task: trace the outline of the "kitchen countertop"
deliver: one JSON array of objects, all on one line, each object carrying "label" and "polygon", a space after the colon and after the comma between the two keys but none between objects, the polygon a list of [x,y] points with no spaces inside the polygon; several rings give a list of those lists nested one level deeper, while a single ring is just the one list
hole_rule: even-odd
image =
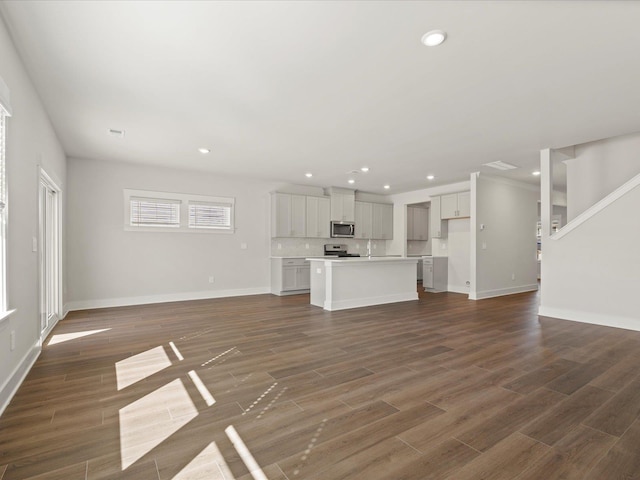
[{"label": "kitchen countertop", "polygon": [[390,256],[382,256],[374,257],[376,256],[367,257],[369,256],[353,257],[337,257],[307,257],[307,260],[314,261],[326,261],[330,262],[351,263],[364,263],[377,262],[400,261],[408,261],[417,262],[418,258],[414,257]]}]

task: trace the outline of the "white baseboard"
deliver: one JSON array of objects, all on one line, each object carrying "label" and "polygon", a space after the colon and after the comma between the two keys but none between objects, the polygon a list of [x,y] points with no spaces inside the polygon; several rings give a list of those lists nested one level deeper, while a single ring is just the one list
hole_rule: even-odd
[{"label": "white baseboard", "polygon": [[469,286],[463,285],[453,285],[449,284],[446,291],[456,293],[469,294],[470,288]]},{"label": "white baseboard", "polygon": [[324,304],[324,309],[327,310],[332,311],[355,308],[407,301],[418,300],[418,296],[417,292],[413,292],[409,293],[404,293],[364,298],[339,300],[330,302],[325,300]]},{"label": "white baseboard", "polygon": [[629,330],[640,331],[640,319],[636,318],[616,316],[590,312],[540,306],[538,312],[539,316],[549,317],[558,319],[605,326],[625,329]]},{"label": "white baseboard", "polygon": [[101,308],[127,306],[182,301],[208,299],[252,295],[266,294],[270,293],[270,287],[259,287],[255,288],[193,292],[130,297],[76,301],[69,302],[64,306],[68,311]]},{"label": "white baseboard", "polygon": [[537,284],[531,284],[529,285],[523,285],[519,286],[500,289],[488,290],[477,292],[471,292],[469,296],[470,300],[477,300],[496,297],[539,290]]},{"label": "white baseboard", "polygon": [[0,414],[1,416],[27,375],[40,354],[41,348],[38,341],[36,342],[23,358],[5,382],[0,389]]}]

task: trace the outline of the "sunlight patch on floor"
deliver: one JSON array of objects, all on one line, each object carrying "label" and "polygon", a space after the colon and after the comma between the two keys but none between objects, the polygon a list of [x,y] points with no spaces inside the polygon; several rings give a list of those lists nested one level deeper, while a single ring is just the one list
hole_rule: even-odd
[{"label": "sunlight patch on floor", "polygon": [[207,405],[208,406],[212,406],[215,402],[215,400],[196,372],[192,370],[187,373],[200,394]]},{"label": "sunlight patch on floor", "polygon": [[[181,380],[177,379],[124,407],[119,411],[120,441],[122,469],[126,469],[198,415],[198,412]],[[179,410],[181,415],[177,417],[172,417],[169,409]]]},{"label": "sunlight patch on floor", "polygon": [[120,361],[115,364],[117,380],[117,389],[121,390],[162,370],[172,365],[162,345],[154,348]]},{"label": "sunlight patch on floor", "polygon": [[268,479],[261,468],[258,464],[240,436],[234,427],[231,425],[225,429],[225,432],[250,473],[254,480],[268,480]]},{"label": "sunlight patch on floor", "polygon": [[223,456],[215,442],[212,442],[203,450],[172,479],[175,480],[234,480],[234,477],[229,468]]},{"label": "sunlight patch on floor", "polygon": [[51,346],[57,344],[76,339],[99,333],[111,330],[111,328],[105,328],[107,329],[102,329],[62,334],[53,335],[50,339],[47,345]]}]

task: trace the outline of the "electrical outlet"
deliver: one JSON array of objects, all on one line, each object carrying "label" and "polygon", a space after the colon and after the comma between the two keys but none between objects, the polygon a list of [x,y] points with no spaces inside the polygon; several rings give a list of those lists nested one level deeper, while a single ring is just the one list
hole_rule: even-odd
[{"label": "electrical outlet", "polygon": [[247,248],[247,243],[244,243],[244,242],[240,244],[240,248],[244,250],[248,249]]},{"label": "electrical outlet", "polygon": [[482,242],[482,249],[485,250],[486,250],[487,246],[486,242]]},{"label": "electrical outlet", "polygon": [[208,277],[210,278],[208,279],[209,283],[213,284],[214,282],[214,277],[213,275]]},{"label": "electrical outlet", "polygon": [[309,249],[310,248],[309,243],[306,243],[305,246],[306,249]]},{"label": "electrical outlet", "polygon": [[15,348],[15,330],[12,330],[10,333],[10,351],[13,351]]},{"label": "electrical outlet", "polygon": [[517,279],[516,278],[516,277],[515,273],[512,273],[511,278],[513,280]]},{"label": "electrical outlet", "polygon": [[277,244],[277,249],[280,250],[282,249],[282,244],[280,243]]}]

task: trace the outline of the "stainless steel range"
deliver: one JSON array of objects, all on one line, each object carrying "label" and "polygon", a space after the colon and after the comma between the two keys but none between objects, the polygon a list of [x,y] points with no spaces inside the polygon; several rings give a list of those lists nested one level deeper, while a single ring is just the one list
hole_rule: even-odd
[{"label": "stainless steel range", "polygon": [[343,244],[324,244],[324,256],[351,257],[360,257],[360,254],[347,253],[347,249],[348,249],[347,245]]}]

